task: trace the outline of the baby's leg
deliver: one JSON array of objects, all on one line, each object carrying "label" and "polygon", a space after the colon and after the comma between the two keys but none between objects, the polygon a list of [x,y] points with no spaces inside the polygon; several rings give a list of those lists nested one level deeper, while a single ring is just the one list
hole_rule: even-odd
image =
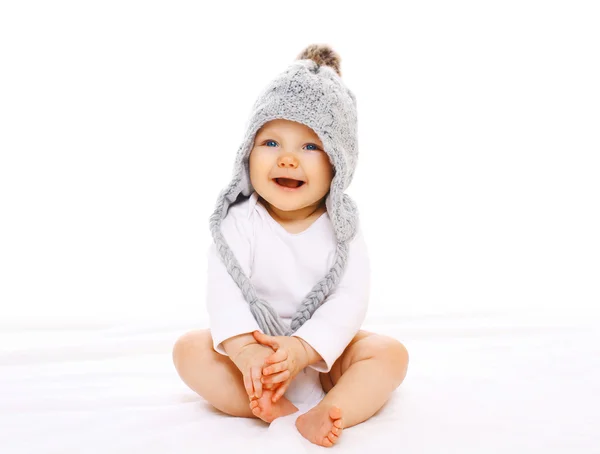
[{"label": "baby's leg", "polygon": [[180,376],[187,385],[216,408],[223,412],[233,416],[244,417],[257,417],[269,423],[279,417],[293,413],[298,410],[287,398],[283,397],[274,404],[270,401],[275,391],[268,389],[273,385],[265,385],[261,398],[250,401],[247,393],[244,387],[242,374],[229,358],[214,351],[212,338],[209,330],[200,330],[187,333],[177,340],[173,350],[173,361]]},{"label": "baby's leg", "polygon": [[250,408],[248,395],[244,388],[242,374],[228,357],[215,352],[212,345],[212,338],[209,330],[201,330],[188,332],[176,341],[173,351],[173,358],[174,364],[180,376],[186,385],[205,399],[216,408],[223,412],[233,416],[255,418]]},{"label": "baby's leg", "polygon": [[360,331],[333,365],[328,376],[321,375],[322,383],[326,396],[318,405],[297,419],[296,426],[302,435],[310,441],[323,446],[332,446],[341,434],[344,427],[350,427],[365,421],[378,411],[389,398],[391,394],[402,382],[406,374],[408,363],[408,354],[404,346],[396,340],[386,336]]}]

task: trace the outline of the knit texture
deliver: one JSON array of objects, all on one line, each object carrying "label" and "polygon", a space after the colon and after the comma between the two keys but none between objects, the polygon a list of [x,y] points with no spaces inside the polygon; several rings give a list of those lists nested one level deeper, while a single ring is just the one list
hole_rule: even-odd
[{"label": "knit texture", "polygon": [[[229,273],[241,290],[261,330],[268,335],[291,335],[301,327],[323,303],[339,282],[347,262],[349,243],[355,236],[358,226],[358,214],[356,205],[345,192],[354,176],[358,155],[356,98],[331,67],[318,64],[309,58],[295,61],[262,91],[253,106],[251,115],[246,125],[246,134],[237,152],[232,181],[219,195],[215,209],[210,218],[210,229],[219,254]],[[220,225],[231,205],[237,202],[239,197],[249,197],[254,191],[250,181],[249,158],[257,131],[267,122],[276,119],[285,119],[301,123],[311,128],[319,137],[334,168],[334,175],[326,201],[326,208],[333,225],[337,242],[334,262],[328,273],[313,287],[300,304],[288,327],[268,302],[257,297],[256,291],[229,247],[221,232]]]}]

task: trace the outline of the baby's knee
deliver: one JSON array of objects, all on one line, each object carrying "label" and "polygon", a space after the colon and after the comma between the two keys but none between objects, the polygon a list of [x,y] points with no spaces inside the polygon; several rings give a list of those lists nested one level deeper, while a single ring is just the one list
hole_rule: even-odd
[{"label": "baby's knee", "polygon": [[401,381],[405,377],[407,370],[409,357],[406,347],[396,339],[388,336],[379,336],[369,345],[370,349],[368,354],[379,359],[390,367],[393,375],[398,377]]},{"label": "baby's knee", "polygon": [[399,380],[399,383],[401,383],[405,377],[407,372],[409,359],[408,351],[404,345],[395,339],[391,339],[388,343],[386,348],[387,352],[387,358],[390,364],[395,372],[395,374]]},{"label": "baby's knee", "polygon": [[212,347],[212,340],[208,330],[195,330],[184,334],[175,342],[172,353],[173,362],[176,368],[180,373],[192,359],[196,362],[206,355],[204,351]]}]

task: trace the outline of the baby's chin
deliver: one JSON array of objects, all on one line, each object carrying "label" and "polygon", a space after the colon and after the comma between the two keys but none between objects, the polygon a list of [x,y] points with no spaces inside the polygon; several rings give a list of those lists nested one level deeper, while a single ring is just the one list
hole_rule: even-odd
[{"label": "baby's chin", "polygon": [[[291,213],[305,208],[311,204],[304,201],[299,198],[295,195],[284,197],[270,196],[272,197],[263,197],[267,203],[278,210]],[[296,200],[292,199],[296,198]]]},{"label": "baby's chin", "polygon": [[318,202],[318,199],[313,200],[313,198],[305,196],[307,194],[296,194],[292,193],[288,194],[273,194],[271,190],[264,193],[258,193],[269,205],[281,211],[292,213],[310,206]]}]

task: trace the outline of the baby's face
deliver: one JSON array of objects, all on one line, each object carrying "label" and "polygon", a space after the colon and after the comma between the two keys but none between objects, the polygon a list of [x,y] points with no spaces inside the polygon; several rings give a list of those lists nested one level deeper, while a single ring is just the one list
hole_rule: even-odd
[{"label": "baby's face", "polygon": [[264,124],[256,134],[249,162],[251,183],[258,194],[270,204],[282,211],[293,211],[308,207],[319,203],[328,193],[334,173],[333,168],[318,136],[313,130],[304,124],[282,119],[275,119]]}]

